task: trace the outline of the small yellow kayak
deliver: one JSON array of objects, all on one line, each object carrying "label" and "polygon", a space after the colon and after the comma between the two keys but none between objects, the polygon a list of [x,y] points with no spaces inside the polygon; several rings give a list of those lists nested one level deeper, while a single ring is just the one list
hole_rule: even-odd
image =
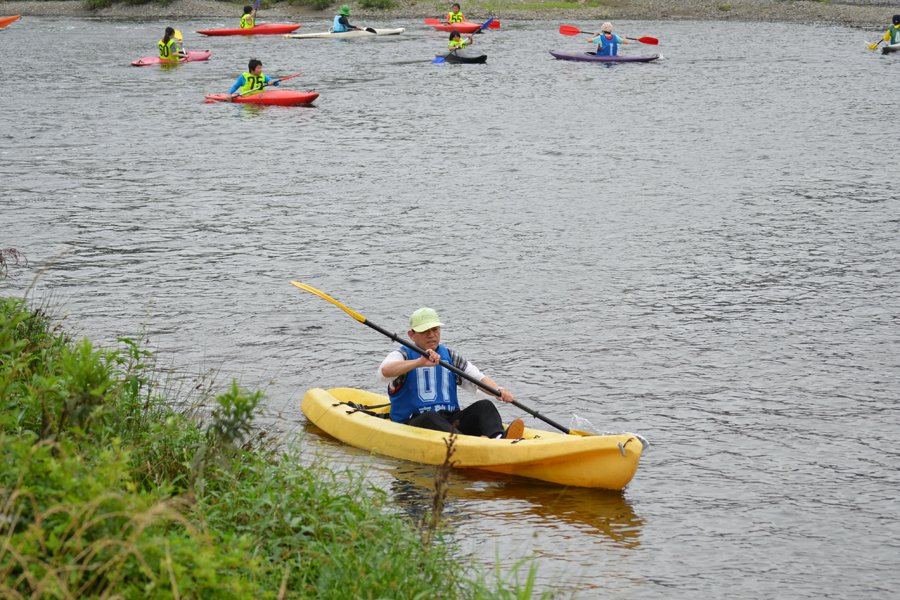
[{"label": "small yellow kayak", "polygon": [[[591,436],[570,435],[526,428],[522,440],[492,439],[461,435],[457,437],[453,459],[456,468],[475,468],[570,486],[619,490],[629,483],[638,468],[643,445],[635,434]],[[432,465],[442,464],[446,456],[446,433],[403,425],[378,416],[388,414],[390,399],[385,396],[351,388],[338,388],[327,390],[316,388],[306,393],[301,404],[302,411],[311,422],[340,441],[356,447],[394,457]]]}]

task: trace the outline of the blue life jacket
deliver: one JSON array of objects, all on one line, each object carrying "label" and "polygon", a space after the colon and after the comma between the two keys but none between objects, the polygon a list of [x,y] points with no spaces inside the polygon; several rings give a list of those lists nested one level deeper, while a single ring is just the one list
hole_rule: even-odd
[{"label": "blue life jacket", "polygon": [[[456,377],[451,371],[440,366],[433,367],[420,367],[409,371],[403,384],[397,389],[388,389],[391,402],[390,417],[393,422],[405,423],[413,414],[429,411],[451,410],[459,410],[457,395]],[[437,351],[442,360],[452,364],[449,349],[439,344]],[[421,355],[404,346],[407,356],[413,359]]]},{"label": "blue life jacket", "polygon": [[335,15],[332,30],[334,32],[345,32],[349,30],[347,26],[340,23],[340,18],[344,15]]},{"label": "blue life jacket", "polygon": [[608,39],[605,34],[601,34],[600,38],[601,42],[597,49],[596,56],[617,56],[618,44],[616,35],[612,33],[612,39]]}]

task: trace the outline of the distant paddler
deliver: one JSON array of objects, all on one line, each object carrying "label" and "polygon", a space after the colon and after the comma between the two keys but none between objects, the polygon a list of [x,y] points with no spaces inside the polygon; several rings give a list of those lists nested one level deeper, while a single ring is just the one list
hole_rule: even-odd
[{"label": "distant paddler", "polygon": [[272,82],[276,87],[281,83],[263,74],[262,69],[262,61],[255,59],[250,59],[248,66],[248,72],[242,74],[228,92],[227,95],[230,102],[234,97],[254,93],[258,93],[264,91],[264,87]]},{"label": "distant paddler", "polygon": [[607,22],[601,26],[601,32],[596,34],[588,41],[598,44],[596,54],[598,56],[617,56],[618,50],[618,44],[629,44],[627,39],[612,33],[613,27],[611,23]]},{"label": "distant paddler", "polygon": [[244,13],[240,21],[240,28],[243,29],[251,28],[255,27],[255,17],[257,13],[257,9],[249,5],[245,5],[243,11]]},{"label": "distant paddler", "polygon": [[332,29],[330,30],[334,33],[346,32],[352,29],[355,30],[364,30],[364,28],[358,27],[350,24],[348,16],[352,16],[348,5],[343,5],[339,10],[337,15],[335,15]]},{"label": "distant paddler", "polygon": [[868,46],[869,48],[874,49],[880,45],[882,41],[887,41],[891,45],[900,44],[900,15],[893,15],[892,22],[893,24],[884,35],[882,39],[876,44]]},{"label": "distant paddler", "polygon": [[167,27],[164,36],[159,42],[159,57],[161,61],[168,62],[179,62],[181,58],[188,59],[188,54],[178,47],[182,44],[182,41],[175,38],[175,30],[171,27]]},{"label": "distant paddler", "polygon": [[452,6],[446,18],[446,24],[460,23],[465,22],[465,18],[461,11],[460,5],[456,3],[452,5]]},{"label": "distant paddler", "polygon": [[468,41],[463,40],[459,30],[454,30],[450,33],[448,45],[448,50],[451,51],[465,49],[467,45],[473,44],[473,37],[471,34],[467,37]]}]

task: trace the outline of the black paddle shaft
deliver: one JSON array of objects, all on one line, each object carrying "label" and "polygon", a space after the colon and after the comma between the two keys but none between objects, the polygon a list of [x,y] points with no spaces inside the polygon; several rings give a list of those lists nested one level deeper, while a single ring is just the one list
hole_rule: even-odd
[{"label": "black paddle shaft", "polygon": [[[446,361],[440,360],[440,366],[445,368],[478,386],[489,393],[497,397],[501,397],[501,392],[467,374]],[[375,324],[366,319],[361,322],[398,343],[406,346],[423,356],[427,357],[426,351],[418,347],[409,340],[405,340]],[[570,430],[538,412],[514,400],[513,405],[567,434],[570,434]]]}]

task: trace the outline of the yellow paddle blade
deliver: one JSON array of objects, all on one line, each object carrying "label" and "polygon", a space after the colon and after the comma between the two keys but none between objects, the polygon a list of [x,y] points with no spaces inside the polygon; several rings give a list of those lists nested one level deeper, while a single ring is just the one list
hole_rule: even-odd
[{"label": "yellow paddle blade", "polygon": [[363,323],[367,320],[363,316],[350,309],[324,293],[308,285],[294,281],[289,282],[295,286],[320,297],[334,304],[349,314],[355,319]]},{"label": "yellow paddle blade", "polygon": [[179,30],[175,30],[174,35],[177,39],[182,40],[183,38],[181,33]]},{"label": "yellow paddle blade", "polygon": [[868,45],[868,48],[871,49],[876,49],[878,45],[879,44],[871,44],[873,45]]}]

